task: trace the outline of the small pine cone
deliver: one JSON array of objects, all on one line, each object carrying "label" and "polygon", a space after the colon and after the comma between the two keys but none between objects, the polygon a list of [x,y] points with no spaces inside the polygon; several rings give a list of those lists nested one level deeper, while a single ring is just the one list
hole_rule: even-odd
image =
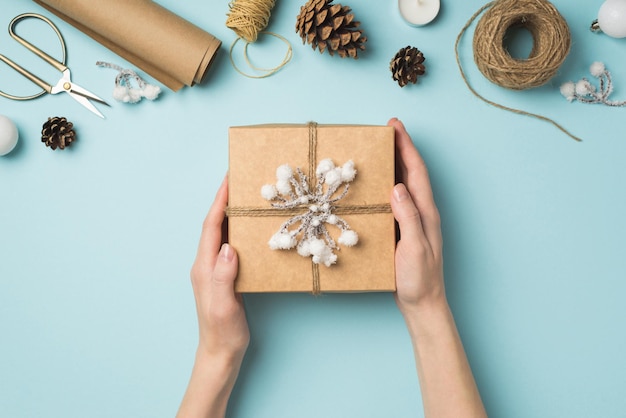
[{"label": "small pine cone", "polygon": [[363,30],[359,29],[360,22],[354,20],[350,7],[339,4],[331,4],[333,0],[309,0],[301,9],[297,18],[296,31],[301,37],[303,42],[311,44],[313,49],[319,48],[320,54],[327,50],[331,56],[336,52],[341,58],[349,57],[357,59],[357,50],[365,50],[365,43],[367,39],[363,34]]},{"label": "small pine cone", "polygon": [[73,129],[73,124],[64,117],[50,117],[47,122],[44,123],[42,130],[42,142],[44,142],[47,147],[51,147],[54,151],[57,147],[63,149],[70,145],[74,141],[76,140],[76,135]]},{"label": "small pine cone", "polygon": [[425,67],[423,63],[425,59],[422,52],[414,47],[408,46],[399,50],[390,63],[390,71],[391,69],[393,79],[402,87],[408,84],[409,82],[414,84],[417,82],[417,78],[425,74]]}]

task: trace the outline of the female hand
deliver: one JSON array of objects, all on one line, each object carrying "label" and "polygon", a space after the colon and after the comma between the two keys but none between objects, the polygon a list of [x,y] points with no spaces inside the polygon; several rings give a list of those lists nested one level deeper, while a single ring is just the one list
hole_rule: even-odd
[{"label": "female hand", "polygon": [[387,123],[395,128],[398,184],[394,188],[391,205],[400,230],[400,238],[397,244],[395,256],[396,276],[396,302],[405,319],[412,342],[424,408],[424,417],[448,418],[487,418],[486,413],[451,312],[446,299],[443,276],[442,239],[439,214],[434,201],[426,166],[402,123],[394,118]]},{"label": "female hand", "polygon": [[402,122],[393,117],[387,124],[395,128],[397,181],[391,201],[392,210],[399,226],[400,234],[395,256],[397,293],[396,301],[401,311],[405,316],[423,305],[433,302],[445,302],[445,294],[443,276],[442,239],[439,214],[433,196],[426,165],[414,145]]},{"label": "female hand", "polygon": [[228,186],[226,178],[217,193],[215,200],[204,222],[196,259],[191,271],[191,278],[196,304],[199,327],[199,344],[198,351],[212,356],[219,356],[233,360],[241,360],[249,343],[249,332],[241,295],[234,292],[234,283],[238,270],[238,261],[236,251],[225,242],[225,209],[227,204]]},{"label": "female hand", "polygon": [[225,210],[227,202],[227,183],[225,179],[204,222],[196,259],[191,271],[191,278],[196,304],[199,329],[199,342],[191,378],[186,392],[177,415],[178,418],[224,417],[230,395],[236,381],[250,337],[241,295],[234,292],[234,283],[238,270],[238,261],[236,251],[225,242]]}]

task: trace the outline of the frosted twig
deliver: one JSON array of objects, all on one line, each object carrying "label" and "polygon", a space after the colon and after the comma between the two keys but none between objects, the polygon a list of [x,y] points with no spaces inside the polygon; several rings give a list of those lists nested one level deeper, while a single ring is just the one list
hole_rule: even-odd
[{"label": "frosted twig", "polygon": [[592,104],[601,103],[613,107],[621,107],[626,106],[626,101],[613,101],[608,99],[613,90],[613,83],[610,72],[606,69],[603,63],[599,62],[594,62],[590,67],[590,72],[592,76],[598,79],[600,88],[596,89],[587,78],[583,78],[576,83],[569,81],[561,85],[560,90],[561,94],[570,102],[575,100],[584,103]]},{"label": "frosted twig", "polygon": [[[293,216],[282,224],[277,232],[270,238],[269,245],[271,249],[289,249],[296,248],[298,253],[305,258],[311,256],[313,263],[330,266],[336,262],[338,256],[332,251],[339,248],[337,244],[348,246],[356,245],[358,241],[358,234],[352,230],[344,219],[333,213],[334,204],[345,196],[348,192],[350,182],[355,178],[356,172],[353,161],[349,161],[340,167],[336,167],[330,158],[319,162],[316,172],[317,181],[313,193],[307,181],[307,177],[300,168],[293,169],[287,164],[279,166],[276,171],[277,184],[266,184],[261,189],[261,196],[271,202],[271,206],[277,209],[290,209],[301,207],[307,209],[306,213]],[[330,234],[326,225],[333,225],[342,231],[336,243]],[[343,184],[344,188],[337,196],[337,192]],[[299,224],[297,228],[292,227]]]}]

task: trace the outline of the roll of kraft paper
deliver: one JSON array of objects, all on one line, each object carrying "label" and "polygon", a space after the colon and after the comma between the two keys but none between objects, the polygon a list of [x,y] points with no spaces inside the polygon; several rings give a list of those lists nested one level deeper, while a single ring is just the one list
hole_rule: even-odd
[{"label": "roll of kraft paper", "polygon": [[186,85],[191,86],[202,81],[222,42],[205,31],[150,0],[33,0],[38,4],[72,25],[175,91]]}]

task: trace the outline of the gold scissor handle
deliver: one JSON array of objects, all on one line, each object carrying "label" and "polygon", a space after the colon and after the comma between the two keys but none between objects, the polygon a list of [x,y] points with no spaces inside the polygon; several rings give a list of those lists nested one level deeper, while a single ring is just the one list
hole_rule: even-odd
[{"label": "gold scissor handle", "polygon": [[[28,49],[62,72],[68,68],[65,66],[66,54],[66,48],[64,40],[58,28],[47,18],[41,15],[33,13],[25,13],[14,18],[9,25],[9,32],[11,37]],[[58,61],[17,35],[14,30],[16,24],[20,21],[27,18],[35,18],[44,21],[53,29],[60,41],[62,49],[62,60]],[[0,60],[43,89],[43,90],[35,94],[28,96],[17,96],[0,91],[0,96],[14,100],[28,100],[37,98],[46,93],[50,93],[52,88],[50,84],[42,80],[38,77],[29,72],[5,56],[0,54]]]},{"label": "gold scissor handle", "polygon": [[51,20],[39,14],[31,13],[24,13],[14,18],[9,25],[9,30],[10,36],[14,38],[18,42],[25,47],[61,72],[65,71],[67,68],[65,65],[30,43],[16,34],[14,30],[15,25],[26,18],[34,18],[45,21],[55,32],[61,41],[63,50],[65,56],[65,45],[61,33]]},{"label": "gold scissor handle", "polygon": [[3,55],[0,55],[0,60],[4,62],[16,71],[37,85],[41,88],[47,93],[51,93],[52,87],[50,84],[44,81],[35,75],[26,70],[14,62],[10,59]]}]

